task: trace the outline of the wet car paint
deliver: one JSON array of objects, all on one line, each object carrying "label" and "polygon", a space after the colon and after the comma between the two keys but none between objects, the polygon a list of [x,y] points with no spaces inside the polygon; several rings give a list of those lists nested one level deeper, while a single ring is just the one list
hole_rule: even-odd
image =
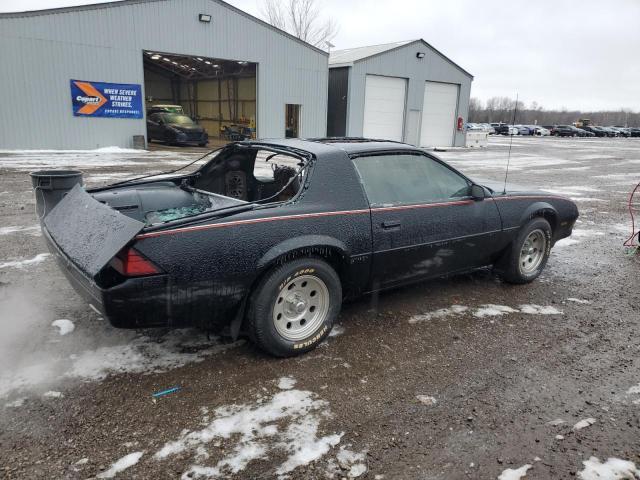
[{"label": "wet car paint", "polygon": [[[210,218],[143,229],[132,242],[135,248],[165,273],[154,277],[128,279],[113,286],[88,279],[79,288],[98,288],[103,312],[115,326],[126,327],[195,325],[215,329],[222,328],[240,315],[248,295],[262,274],[275,264],[299,255],[325,256],[340,275],[347,299],[369,292],[488,265],[497,259],[527,221],[534,216],[547,216],[556,227],[553,240],[569,235],[578,214],[575,204],[567,198],[536,192],[487,193],[487,198],[416,205],[370,208],[350,157],[389,151],[428,155],[412,146],[388,142],[329,144],[313,141],[287,140],[274,142],[244,142],[230,145],[228,149],[268,147],[308,153],[312,164],[301,193],[292,201],[269,208],[248,210],[220,218]],[[402,215],[403,228],[390,232],[381,232],[378,227],[382,221],[392,220]]]}]

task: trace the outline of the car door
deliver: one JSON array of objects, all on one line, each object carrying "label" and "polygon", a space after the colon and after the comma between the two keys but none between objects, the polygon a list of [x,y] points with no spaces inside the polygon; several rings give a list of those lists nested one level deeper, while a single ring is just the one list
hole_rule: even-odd
[{"label": "car door", "polygon": [[420,152],[384,152],[355,156],[353,161],[360,177],[371,208],[373,252],[371,289],[388,288],[424,278],[438,276],[487,264],[498,249],[503,248],[501,219],[495,202],[492,198],[476,199],[471,197],[471,181],[439,160]]},{"label": "car door", "polygon": [[147,132],[148,140],[155,139],[160,139],[162,138],[159,131],[159,125],[160,113],[152,113],[147,119]]}]

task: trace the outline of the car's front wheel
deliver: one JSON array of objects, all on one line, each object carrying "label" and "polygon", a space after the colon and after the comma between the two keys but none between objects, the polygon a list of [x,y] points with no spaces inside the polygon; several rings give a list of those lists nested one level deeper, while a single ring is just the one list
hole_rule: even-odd
[{"label": "car's front wheel", "polygon": [[262,349],[275,356],[284,357],[298,355],[312,350],[328,335],[341,308],[342,298],[342,289],[340,279],[334,269],[322,259],[312,257],[293,260],[273,268],[261,279],[251,297],[246,319],[247,330],[253,341]]},{"label": "car's front wheel", "polygon": [[550,253],[552,238],[552,228],[546,219],[539,217],[533,219],[522,228],[517,236],[496,266],[499,273],[506,282],[517,284],[529,283],[538,277],[546,266]]}]

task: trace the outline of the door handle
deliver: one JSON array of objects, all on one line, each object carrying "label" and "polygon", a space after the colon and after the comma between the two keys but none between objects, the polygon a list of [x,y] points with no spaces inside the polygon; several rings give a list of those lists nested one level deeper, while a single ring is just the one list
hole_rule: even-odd
[{"label": "door handle", "polygon": [[399,229],[401,225],[400,221],[386,221],[381,223],[381,225],[382,229],[386,230],[390,230]]}]

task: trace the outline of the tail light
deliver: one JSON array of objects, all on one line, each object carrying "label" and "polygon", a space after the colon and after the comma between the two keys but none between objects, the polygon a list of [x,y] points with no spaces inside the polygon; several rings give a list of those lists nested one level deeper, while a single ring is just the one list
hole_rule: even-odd
[{"label": "tail light", "polygon": [[147,259],[145,257],[132,247],[125,247],[111,260],[110,265],[121,274],[128,277],[134,277],[152,275],[161,273],[161,271],[154,263]]}]

